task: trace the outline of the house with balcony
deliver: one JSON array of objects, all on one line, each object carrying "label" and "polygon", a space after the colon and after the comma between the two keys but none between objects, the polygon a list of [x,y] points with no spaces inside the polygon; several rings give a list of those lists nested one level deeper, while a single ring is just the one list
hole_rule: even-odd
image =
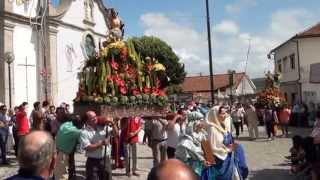
[{"label": "house with balcony", "polygon": [[276,73],[280,73],[281,81],[280,88],[283,93],[289,104],[293,104],[299,102],[303,102],[307,104],[312,103],[320,103],[320,22],[302,32],[295,35],[288,40],[271,50],[268,56],[274,60],[274,68]]}]

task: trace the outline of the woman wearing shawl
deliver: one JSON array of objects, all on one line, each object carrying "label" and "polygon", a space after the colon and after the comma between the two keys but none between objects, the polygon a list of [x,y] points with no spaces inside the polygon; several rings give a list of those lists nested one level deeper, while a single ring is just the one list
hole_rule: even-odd
[{"label": "woman wearing shawl", "polygon": [[206,134],[203,130],[203,124],[199,121],[198,121],[194,123],[190,123],[186,129],[186,134],[180,137],[180,139],[175,151],[176,158],[182,161],[186,164],[192,169],[193,169],[196,174],[198,177],[198,179],[205,180],[215,180],[215,175],[216,177],[217,173],[213,167],[205,160],[203,151],[201,147],[201,141],[207,138],[206,137],[205,133]]},{"label": "woman wearing shawl", "polygon": [[207,120],[208,132],[208,139],[212,148],[214,156],[216,157],[216,163],[214,166],[215,169],[218,170],[219,174],[216,178],[218,180],[245,180],[248,174],[248,169],[245,158],[244,151],[241,145],[235,143],[232,137],[230,125],[230,116],[226,112],[226,110],[222,105],[218,110],[212,109],[209,111]]}]

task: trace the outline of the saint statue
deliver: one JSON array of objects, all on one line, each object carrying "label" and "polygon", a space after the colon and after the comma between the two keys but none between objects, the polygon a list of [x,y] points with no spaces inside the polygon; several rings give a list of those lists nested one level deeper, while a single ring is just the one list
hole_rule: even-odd
[{"label": "saint statue", "polygon": [[109,38],[113,39],[111,40],[114,41],[119,41],[123,39],[124,33],[124,24],[120,18],[119,19],[118,12],[113,8],[109,9],[108,9],[110,28],[111,29],[110,31]]}]

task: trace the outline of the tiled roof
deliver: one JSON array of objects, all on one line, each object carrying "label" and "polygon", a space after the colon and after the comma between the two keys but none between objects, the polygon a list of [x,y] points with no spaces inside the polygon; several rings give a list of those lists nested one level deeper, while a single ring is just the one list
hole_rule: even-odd
[{"label": "tiled roof", "polygon": [[[210,91],[210,76],[194,76],[192,77],[186,77],[182,85],[183,92],[199,92]],[[229,74],[218,74],[213,76],[214,80],[214,89],[216,90],[228,87],[230,83],[229,82]],[[242,78],[244,77],[245,73],[236,73],[235,76],[235,86],[237,87],[240,83]]]},{"label": "tiled roof", "polygon": [[298,33],[296,37],[299,38],[315,37],[319,37],[320,35],[320,23],[317,23],[317,24],[300,33],[299,34]]}]

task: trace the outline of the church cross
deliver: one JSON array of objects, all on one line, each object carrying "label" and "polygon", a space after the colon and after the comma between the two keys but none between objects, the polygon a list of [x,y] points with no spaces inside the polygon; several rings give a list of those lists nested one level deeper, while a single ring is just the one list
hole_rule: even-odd
[{"label": "church cross", "polygon": [[28,102],[28,68],[32,67],[36,67],[34,66],[36,65],[28,64],[28,59],[26,56],[25,60],[25,64],[18,64],[18,66],[24,66],[25,67],[25,71],[26,75],[25,74],[26,80],[26,95],[27,101],[25,102]]}]

